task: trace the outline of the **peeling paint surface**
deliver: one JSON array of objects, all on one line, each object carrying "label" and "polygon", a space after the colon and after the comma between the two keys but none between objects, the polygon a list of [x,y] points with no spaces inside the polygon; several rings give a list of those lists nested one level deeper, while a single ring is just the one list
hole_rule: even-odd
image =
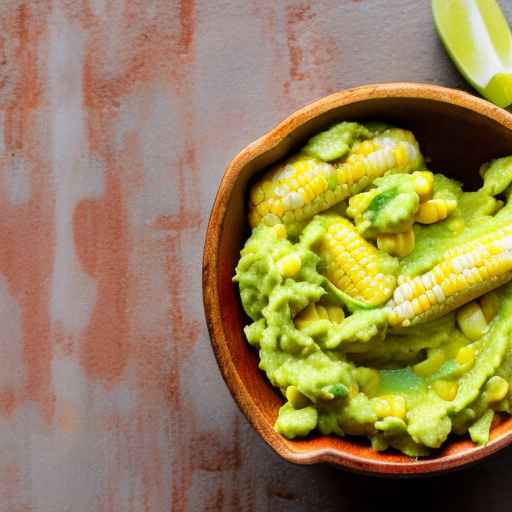
[{"label": "peeling paint surface", "polygon": [[[408,80],[466,88],[444,54],[433,30],[428,1],[395,0],[246,2],[182,0],[42,0],[36,1],[4,0],[0,10],[0,512],[80,512],[348,510],[375,510],[374,500],[384,507],[402,501],[405,484],[431,508],[448,507],[453,510],[503,510],[512,498],[512,454],[510,450],[476,468],[437,479],[386,481],[351,475],[329,467],[296,467],[282,461],[261,441],[238,410],[220,376],[209,343],[202,311],[200,277],[202,246],[208,215],[225,164],[242,148],[298,107],[338,89],[370,82]],[[512,20],[512,7],[506,3],[506,13]]]}]

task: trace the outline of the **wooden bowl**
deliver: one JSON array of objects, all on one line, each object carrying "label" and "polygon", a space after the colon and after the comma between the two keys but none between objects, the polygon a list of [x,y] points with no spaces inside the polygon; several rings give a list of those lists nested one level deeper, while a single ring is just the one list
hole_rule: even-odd
[{"label": "wooden bowl", "polygon": [[247,192],[249,179],[273,163],[294,151],[312,135],[341,120],[381,120],[412,130],[419,141],[422,152],[430,161],[430,167],[461,180],[469,187],[476,187],[479,181],[478,169],[483,162],[512,153],[512,115],[488,102],[463,92],[437,86],[408,83],[394,83],[365,86],[340,92],[321,99],[297,111],[272,130],[242,150],[229,164],[220,185],[211,214],[206,236],[203,265],[203,299],[210,336],[221,372],[238,405],[260,435],[277,453],[290,462],[304,464],[327,462],[356,471],[376,474],[399,475],[436,473],[460,467],[489,456],[512,442],[512,418],[498,418],[493,425],[490,442],[484,447],[477,447],[467,439],[453,436],[429,458],[416,459],[394,452],[376,453],[370,447],[368,441],[350,436],[344,438],[316,435],[300,440],[288,440],[273,430],[273,425],[282,399],[258,368],[258,354],[246,342],[242,330],[248,319],[242,310],[237,287],[231,281],[240,250],[249,233],[247,222]]}]

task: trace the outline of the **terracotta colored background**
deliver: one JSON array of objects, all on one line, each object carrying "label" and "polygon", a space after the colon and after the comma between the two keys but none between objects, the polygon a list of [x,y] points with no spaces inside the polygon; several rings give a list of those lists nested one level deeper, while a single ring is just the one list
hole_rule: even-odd
[{"label": "terracotta colored background", "polygon": [[325,0],[313,2],[159,1],[128,0],[36,1],[3,0],[0,9],[0,512],[16,512],[213,510],[228,511],[339,509],[373,510],[376,505],[403,503],[405,487],[432,508],[503,510],[512,498],[512,450],[475,469],[437,479],[403,482],[360,478],[329,467],[295,467],[281,461],[254,433],[236,407],[219,375],[211,350],[202,313],[200,271],[202,244],[208,213],[225,164],[241,148],[299,106],[335,90],[367,82],[409,80],[464,87],[435,38],[427,0]]}]

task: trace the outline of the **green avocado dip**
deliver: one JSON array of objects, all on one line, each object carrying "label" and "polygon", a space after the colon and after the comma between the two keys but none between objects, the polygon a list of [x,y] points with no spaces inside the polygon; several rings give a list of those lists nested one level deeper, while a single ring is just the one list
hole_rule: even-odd
[{"label": "green avocado dip", "polygon": [[499,413],[512,414],[512,217],[512,157],[498,159],[481,166],[482,185],[478,191],[464,191],[462,184],[441,173],[427,169],[413,133],[379,123],[358,124],[345,122],[315,136],[296,154],[277,165],[255,182],[250,193],[249,216],[252,231],[242,250],[233,281],[238,283],[242,305],[251,322],[244,329],[247,340],[259,353],[259,366],[284,398],[274,428],[289,439],[312,434],[366,436],[376,451],[394,448],[412,457],[424,456],[442,445],[450,434],[469,435],[474,443],[487,444],[493,419]]}]

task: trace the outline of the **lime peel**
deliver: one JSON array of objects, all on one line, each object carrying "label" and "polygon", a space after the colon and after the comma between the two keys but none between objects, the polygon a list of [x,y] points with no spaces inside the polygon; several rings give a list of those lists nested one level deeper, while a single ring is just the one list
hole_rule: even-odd
[{"label": "lime peel", "polygon": [[432,0],[432,7],[435,24],[440,37],[449,55],[461,73],[474,88],[478,90],[480,94],[500,107],[506,107],[512,103],[512,34],[505,18],[496,0]]}]

